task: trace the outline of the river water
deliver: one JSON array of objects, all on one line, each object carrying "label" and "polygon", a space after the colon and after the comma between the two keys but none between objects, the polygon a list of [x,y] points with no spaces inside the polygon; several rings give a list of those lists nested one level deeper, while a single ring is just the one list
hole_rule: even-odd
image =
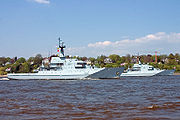
[{"label": "river water", "polygon": [[162,119],[163,120],[180,120],[180,76],[156,76],[152,77],[130,77],[118,79],[96,80],[73,80],[69,81],[47,80],[20,80],[0,81],[0,120],[19,120],[23,119],[34,120],[47,120],[51,119],[64,120],[108,120],[156,120]]}]

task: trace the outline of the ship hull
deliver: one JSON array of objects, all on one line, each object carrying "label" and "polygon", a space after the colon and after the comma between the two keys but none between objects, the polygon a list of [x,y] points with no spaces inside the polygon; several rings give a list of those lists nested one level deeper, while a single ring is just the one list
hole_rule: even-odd
[{"label": "ship hull", "polygon": [[153,76],[159,73],[163,72],[163,70],[159,71],[155,71],[149,72],[140,72],[142,71],[138,72],[132,72],[122,73],[121,76],[122,76],[129,77],[127,76],[134,77],[139,77],[143,76],[141,77],[146,76]]},{"label": "ship hull", "polygon": [[68,80],[77,79],[82,79],[86,77],[88,75],[46,75],[32,74],[9,74],[8,77],[10,80],[63,80],[70,79]]},{"label": "ship hull", "polygon": [[96,72],[91,71],[90,73],[86,72],[79,74],[51,74],[53,73],[49,74],[45,74],[33,73],[28,73],[12,74],[8,74],[8,78],[12,80],[66,80],[83,79],[102,79],[115,78],[119,78],[124,69],[125,68],[102,68],[104,69],[96,70]]},{"label": "ship hull", "polygon": [[159,76],[165,76],[174,75],[175,70],[165,70],[161,72],[155,75]]},{"label": "ship hull", "polygon": [[146,76],[164,76],[173,75],[175,71],[176,70],[159,70],[161,71],[147,72],[131,72],[127,73],[129,72],[125,73],[122,73],[121,76],[129,76],[133,77]]},{"label": "ship hull", "polygon": [[120,78],[120,76],[124,70],[124,67],[120,67],[116,68],[105,68],[105,69],[95,73],[88,76],[87,77],[87,78],[98,79],[107,79],[116,78]]}]

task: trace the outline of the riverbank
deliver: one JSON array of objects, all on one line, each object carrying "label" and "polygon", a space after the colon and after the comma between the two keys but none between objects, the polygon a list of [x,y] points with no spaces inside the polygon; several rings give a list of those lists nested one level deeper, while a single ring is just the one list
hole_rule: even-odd
[{"label": "riverbank", "polygon": [[180,75],[180,73],[174,73],[174,75]]},{"label": "riverbank", "polygon": [[7,77],[7,75],[0,75],[0,79],[1,78]]}]

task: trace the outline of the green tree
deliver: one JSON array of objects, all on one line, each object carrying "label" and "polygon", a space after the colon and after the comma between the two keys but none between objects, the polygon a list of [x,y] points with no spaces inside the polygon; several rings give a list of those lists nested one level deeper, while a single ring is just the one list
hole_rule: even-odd
[{"label": "green tree", "polygon": [[128,55],[127,53],[125,62],[127,63],[131,63],[131,57],[129,53]]},{"label": "green tree", "polygon": [[11,62],[11,58],[9,57],[6,58],[7,62]]},{"label": "green tree", "polygon": [[180,65],[176,65],[176,72],[180,72]]},{"label": "green tree", "polygon": [[90,60],[92,65],[96,63],[95,62],[96,59],[92,57],[90,57],[89,60]]},{"label": "green tree", "polygon": [[5,63],[8,62],[6,58],[4,57],[0,57],[0,67],[6,66],[5,65]]},{"label": "green tree", "polygon": [[22,63],[26,62],[25,58],[22,57],[20,58],[15,62]]},{"label": "green tree", "polygon": [[180,56],[178,52],[177,54],[176,52],[175,57],[177,64],[180,64]]},{"label": "green tree", "polygon": [[167,55],[162,55],[158,56],[158,57],[161,63],[162,62],[164,65],[165,61],[166,57],[167,59]]},{"label": "green tree", "polygon": [[17,62],[13,64],[11,68],[11,72],[15,72],[15,73],[19,71],[20,65],[20,64],[21,63]]},{"label": "green tree", "polygon": [[34,57],[30,57],[27,61],[27,62],[31,63],[29,62],[34,62]]},{"label": "green tree", "polygon": [[129,64],[125,64],[124,68],[125,66],[125,69],[132,68],[133,64],[127,63]]},{"label": "green tree", "polygon": [[37,54],[34,59],[34,64],[38,66],[38,68],[41,64],[43,59],[41,55],[42,54]]},{"label": "green tree", "polygon": [[21,63],[23,64],[21,65],[18,72],[22,73],[26,73],[30,72],[30,64],[26,62],[25,63]]},{"label": "green tree", "polygon": [[0,75],[4,75],[8,73],[4,71],[7,69],[4,67],[0,67]]},{"label": "green tree", "polygon": [[174,59],[175,57],[171,52],[168,57],[170,59]]},{"label": "green tree", "polygon": [[109,58],[113,61],[111,62],[116,63],[120,60],[120,56],[115,54],[110,55]]},{"label": "green tree", "polygon": [[124,57],[123,55],[120,59],[120,63],[125,63],[126,59],[125,55]]},{"label": "green tree", "polygon": [[148,63],[153,62],[152,55],[146,55],[148,56],[143,56],[144,60],[143,64],[144,63]]},{"label": "green tree", "polygon": [[178,64],[176,60],[174,59],[169,59],[168,65],[177,65]]},{"label": "green tree", "polygon": [[109,63],[104,66],[108,68],[113,66],[112,65],[112,64]]},{"label": "green tree", "polygon": [[101,67],[104,66],[104,59],[108,58],[107,57],[103,55],[99,56],[98,55],[97,60],[98,63]]},{"label": "green tree", "polygon": [[174,57],[177,59],[179,59],[180,57],[179,53],[176,53]]}]

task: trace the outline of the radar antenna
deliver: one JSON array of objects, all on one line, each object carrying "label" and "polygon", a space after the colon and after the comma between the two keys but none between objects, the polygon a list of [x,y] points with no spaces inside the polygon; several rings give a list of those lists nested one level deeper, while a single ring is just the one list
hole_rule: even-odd
[{"label": "radar antenna", "polygon": [[59,42],[60,53],[60,57],[64,57],[64,49],[66,46],[65,47],[64,42],[60,42],[63,41],[59,38],[61,37],[58,38]]}]

